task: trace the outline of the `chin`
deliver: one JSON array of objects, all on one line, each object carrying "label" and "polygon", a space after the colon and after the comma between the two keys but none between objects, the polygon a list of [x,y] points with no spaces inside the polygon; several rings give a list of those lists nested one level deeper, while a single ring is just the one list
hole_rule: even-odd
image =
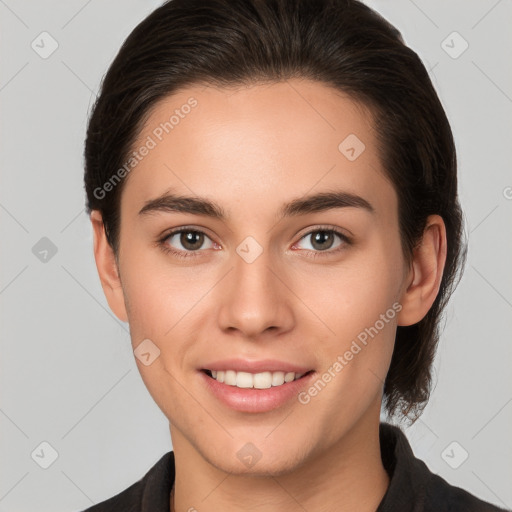
[{"label": "chin", "polygon": [[[276,450],[271,446],[266,445],[263,449],[258,449],[255,444],[249,442],[232,450],[226,450],[215,453],[202,453],[203,457],[214,467],[226,473],[233,475],[261,477],[276,477],[288,474],[296,470],[304,464],[304,454],[300,447],[293,449],[291,447],[287,450]],[[229,452],[233,454],[228,456]]]}]

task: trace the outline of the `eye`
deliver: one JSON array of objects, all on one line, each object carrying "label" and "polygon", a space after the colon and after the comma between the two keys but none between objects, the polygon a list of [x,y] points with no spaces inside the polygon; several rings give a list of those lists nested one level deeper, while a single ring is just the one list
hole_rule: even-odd
[{"label": "eye", "polygon": [[[166,234],[158,243],[164,252],[169,253],[179,258],[183,258],[196,257],[201,255],[201,250],[212,249],[220,249],[221,247],[202,231],[194,228],[181,227]],[[313,257],[319,256],[323,253],[331,254],[336,253],[352,243],[350,238],[335,229],[329,228],[318,228],[303,235],[299,241],[291,247],[294,249],[299,248],[313,253]],[[305,247],[300,247],[301,242],[310,240]]]},{"label": "eye", "polygon": [[[317,228],[303,236],[298,243],[294,244],[293,248],[301,248],[308,251],[333,253],[343,249],[347,245],[351,244],[351,240],[344,234],[332,228]],[[305,247],[298,247],[302,241],[306,241]]]},{"label": "eye", "polygon": [[212,241],[205,233],[197,229],[185,228],[180,228],[164,235],[166,236],[160,241],[163,250],[172,253],[179,257],[183,257],[198,256],[194,253],[198,252],[202,249],[218,248],[219,246]]}]

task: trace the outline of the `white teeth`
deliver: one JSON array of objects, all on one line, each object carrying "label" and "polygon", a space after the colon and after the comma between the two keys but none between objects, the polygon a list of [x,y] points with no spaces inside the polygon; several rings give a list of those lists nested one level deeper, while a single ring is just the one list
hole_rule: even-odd
[{"label": "white teeth", "polygon": [[285,375],[284,372],[277,371],[272,373],[272,380],[271,385],[274,386],[278,386],[284,384],[284,379]]},{"label": "white teeth", "polygon": [[255,375],[251,378],[253,379],[253,384],[254,388],[259,389],[267,389],[271,387],[272,385],[272,373],[270,372],[262,372],[264,373],[253,374]]},{"label": "white teeth", "polygon": [[293,381],[295,377],[295,373],[293,372],[288,372],[287,374],[286,372],[284,379],[286,383]]},{"label": "white teeth", "polygon": [[253,387],[253,378],[252,374],[245,372],[236,372],[236,387],[243,388],[249,388]]},{"label": "white teeth", "polygon": [[254,374],[247,372],[238,372],[231,370],[227,370],[223,371],[219,370],[212,370],[211,375],[216,381],[240,388],[245,388],[266,389],[284,384],[300,378],[305,374],[303,373],[286,372],[279,371],[273,372],[267,371]]},{"label": "white teeth", "polygon": [[224,379],[224,383],[228,385],[236,386],[236,372],[232,370],[226,370],[225,372]]}]

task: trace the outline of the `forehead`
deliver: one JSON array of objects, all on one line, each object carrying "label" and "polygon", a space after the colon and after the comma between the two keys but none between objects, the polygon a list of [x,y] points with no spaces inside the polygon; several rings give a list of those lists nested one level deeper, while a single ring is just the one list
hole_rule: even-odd
[{"label": "forehead", "polygon": [[[218,203],[262,210],[264,198],[266,208],[277,208],[288,198],[329,189],[340,189],[366,196],[378,209],[397,206],[393,188],[385,176],[379,158],[371,113],[362,105],[339,91],[320,83],[306,80],[289,80],[285,82],[226,88],[197,85],[188,87],[158,102],[151,111],[132,150],[146,153],[130,171],[121,204],[139,206],[150,198],[159,196],[169,188],[178,189],[185,193],[215,198]],[[151,147],[146,151],[138,151],[144,146]]]}]

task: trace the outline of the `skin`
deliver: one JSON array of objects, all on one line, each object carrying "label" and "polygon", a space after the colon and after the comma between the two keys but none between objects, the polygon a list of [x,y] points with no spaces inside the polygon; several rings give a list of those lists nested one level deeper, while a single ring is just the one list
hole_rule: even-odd
[{"label": "skin", "polygon": [[[296,79],[286,82],[231,88],[191,86],[157,103],[134,147],[139,147],[156,126],[193,96],[199,103],[129,174],[121,199],[120,248],[118,262],[106,239],[99,211],[92,212],[95,258],[102,286],[110,306],[119,319],[129,322],[133,348],[148,337],[160,349],[160,356],[149,366],[136,362],[148,390],[169,421],[176,462],[175,510],[195,510],[320,511],[375,511],[390,482],[381,460],[378,431],[383,382],[389,367],[397,325],[411,325],[425,317],[438,292],[446,257],[446,234],[443,221],[437,214],[429,217],[421,245],[415,250],[411,265],[404,263],[398,227],[397,195],[381,166],[370,112],[341,93],[321,83]],[[208,392],[198,371],[205,363],[234,356],[251,360],[273,358],[307,366],[322,375],[363,331],[376,322],[396,302],[403,308],[307,405],[291,399],[286,405],[265,413],[236,412],[219,402]],[[338,208],[275,220],[282,203],[313,193],[342,189],[363,197],[374,207],[374,214],[357,207]],[[228,215],[227,221],[181,212],[138,213],[144,204],[171,188],[177,193],[207,198],[221,205]],[[195,257],[182,259],[164,252],[157,242],[171,227],[190,226],[207,234]],[[319,226],[337,229],[353,238],[350,245],[335,237],[330,249],[314,248],[312,231]],[[351,162],[337,148],[350,133],[365,143],[364,153]],[[235,249],[249,235],[261,245],[263,253],[251,264],[240,257]],[[240,462],[236,453],[249,441],[263,454],[251,469]],[[185,253],[179,235],[163,243]]]}]

